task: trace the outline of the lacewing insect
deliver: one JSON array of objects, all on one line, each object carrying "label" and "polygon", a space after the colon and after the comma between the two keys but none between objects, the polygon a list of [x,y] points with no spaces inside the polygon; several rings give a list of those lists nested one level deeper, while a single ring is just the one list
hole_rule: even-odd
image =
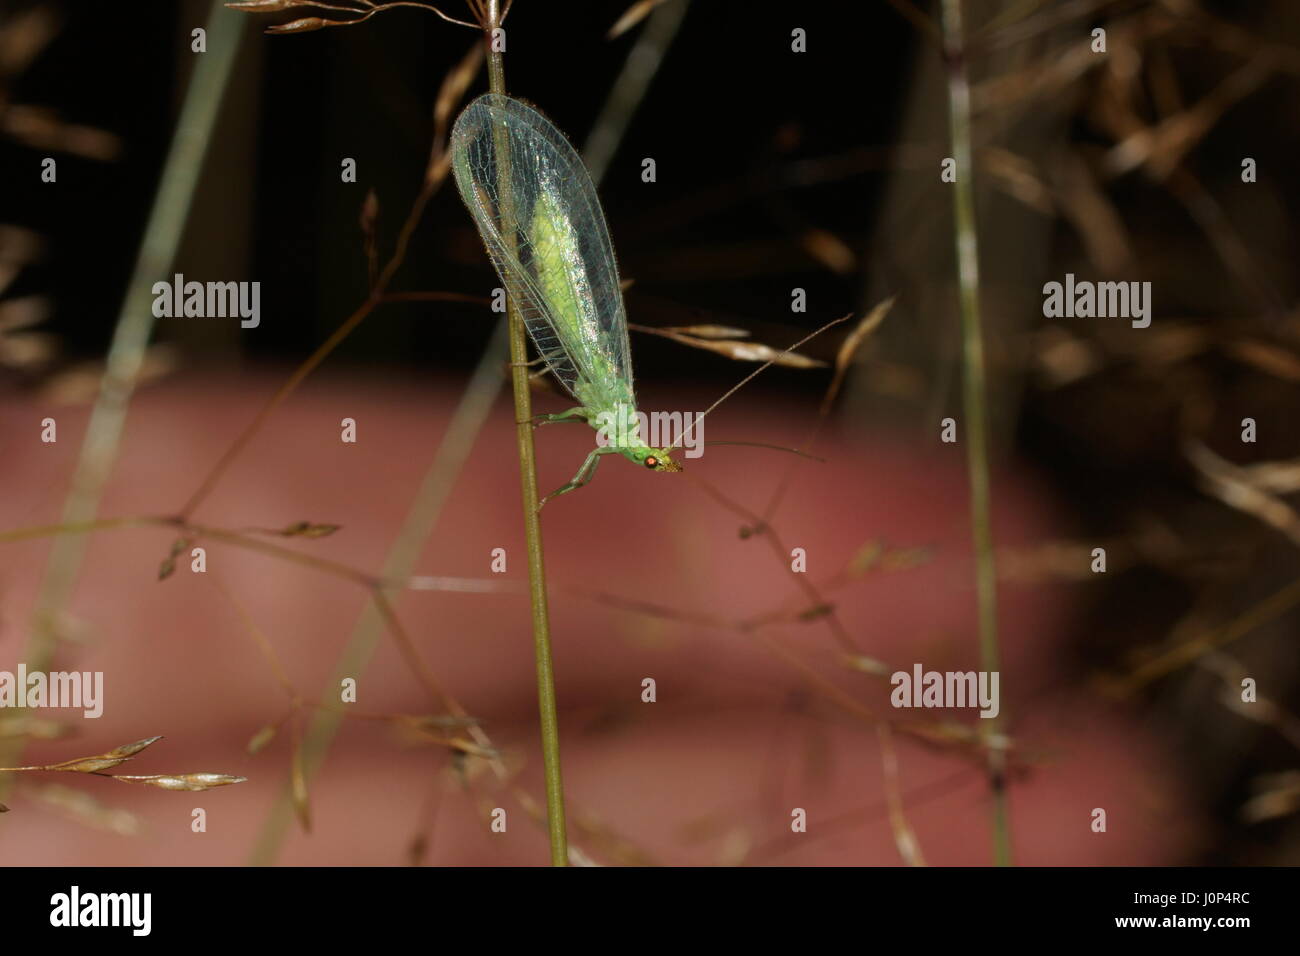
[{"label": "lacewing insect", "polygon": [[[459,193],[471,213],[491,259],[541,358],[579,405],[560,413],[538,416],[536,422],[584,422],[605,435],[611,422],[620,423],[617,440],[591,451],[571,481],[543,498],[541,503],[589,483],[602,456],[617,452],[635,464],[660,472],[679,472],[683,466],[671,457],[672,448],[651,448],[639,436],[626,316],[614,252],[595,186],[582,160],[561,131],[537,110],[509,96],[487,93],[472,101],[454,122],[449,154]],[[768,365],[770,361],[739,383],[743,384]]]},{"label": "lacewing insect", "polygon": [[[611,420],[626,421],[636,409],[626,318],[614,252],[594,184],[583,162],[563,134],[545,116],[518,100],[499,94],[484,94],[469,104],[454,123],[450,146],[453,171],[461,197],[469,208],[495,268],[541,356],[555,377],[580,404],[561,413],[538,417],[541,422],[584,421],[598,430]],[[602,455],[617,452],[635,464],[657,471],[674,472],[682,470],[666,449],[652,448],[641,441],[634,418],[619,442],[592,450],[572,480],[542,501],[570,492],[590,481]]]}]

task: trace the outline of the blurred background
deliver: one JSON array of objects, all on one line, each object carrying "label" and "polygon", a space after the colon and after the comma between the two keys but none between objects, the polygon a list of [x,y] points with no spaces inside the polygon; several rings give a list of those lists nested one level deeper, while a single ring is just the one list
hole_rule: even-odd
[{"label": "blurred background", "polygon": [[[709,418],[708,437],[804,444],[837,369],[845,382],[808,463],[762,449],[716,448],[675,477],[606,464],[590,487],[547,506],[544,513],[572,837],[583,856],[602,863],[989,864],[989,791],[972,713],[891,711],[883,672],[979,667],[965,445],[940,442],[941,419],[965,420],[951,185],[939,178],[950,147],[950,69],[969,79],[989,401],[1012,837],[1017,862],[1046,865],[1295,863],[1300,855],[1300,662],[1297,658],[1300,324],[1297,311],[1300,8],[1283,0],[965,1],[965,56],[944,63],[940,4],[899,0],[799,8],[736,2],[516,2],[507,19],[506,84],[556,121],[596,169],[634,323],[654,328],[731,325],[778,350],[845,313],[855,319],[799,349],[826,368],[772,367]],[[241,785],[182,795],[60,772],[0,774],[0,858],[11,864],[532,864],[546,861],[524,554],[506,372],[486,298],[498,283],[452,184],[437,180],[419,217],[410,217],[446,123],[487,83],[472,56],[478,34],[410,6],[290,36],[261,31],[306,16],[357,17],[301,7],[256,16],[199,3],[13,0],[0,16],[0,444],[0,670],[24,661],[106,674],[105,717],[0,711],[0,767],[64,761],[163,733],[121,772],[215,771],[248,777]],[[723,352],[634,330],[632,343],[642,408],[702,410],[755,366]],[[261,283],[262,321],[151,318],[129,288],[172,276]],[[1152,324],[1043,317],[1043,284],[1066,277],[1152,283]],[[261,408],[366,299],[373,267],[389,261],[414,222],[384,301],[251,433]],[[537,432],[543,492],[571,477],[591,443],[585,429]],[[82,535],[38,533],[88,509],[104,519],[188,515],[187,530],[139,521]],[[896,304],[851,356],[839,352],[847,330],[889,295]],[[331,702],[340,675],[359,680],[347,720]],[[369,599],[382,580],[408,646]],[[206,573],[189,571],[189,545],[208,549]],[[781,488],[770,535],[752,532]],[[808,574],[789,573],[793,547],[808,552]],[[538,412],[569,405],[540,385]],[[357,421],[357,444],[338,441],[343,417]],[[808,811],[808,833],[789,832],[794,807]],[[506,834],[487,827],[495,807],[507,810]],[[58,442],[39,440],[46,416],[58,421]],[[157,580],[179,537],[177,570]],[[439,9],[472,20],[459,0]]]}]

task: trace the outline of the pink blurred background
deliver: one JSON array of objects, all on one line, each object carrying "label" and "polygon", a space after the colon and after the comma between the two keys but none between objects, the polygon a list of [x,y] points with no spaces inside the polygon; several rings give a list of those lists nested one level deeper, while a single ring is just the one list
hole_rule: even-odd
[{"label": "pink blurred background", "polygon": [[[838,707],[765,643],[773,639],[863,705],[894,720],[933,719],[937,714],[890,711],[885,681],[848,670],[824,620],[779,623],[748,632],[637,612],[591,599],[594,591],[732,622],[807,607],[787,564],[684,476],[648,474],[617,460],[604,463],[591,486],[549,504],[543,512],[571,839],[600,862],[894,865],[901,861],[885,810],[881,750],[874,726]],[[80,643],[62,643],[56,668],[105,672],[106,704],[101,720],[44,712],[70,724],[70,736],[31,743],[23,762],[65,761],[158,733],[166,736],[120,772],[217,771],[247,776],[248,782],[199,794],[164,792],[71,774],[27,775],[5,801],[12,811],[0,818],[0,858],[11,864],[244,864],[289,771],[287,732],[253,757],[244,752],[250,736],[285,713],[286,697],[230,602],[210,579],[218,575],[274,646],[293,684],[309,698],[321,693],[367,599],[357,584],[215,541],[206,542],[208,575],[193,574],[186,559],[166,582],[156,576],[175,533],[143,527],[91,535],[73,606]],[[1072,585],[1003,583],[1000,592],[1003,638],[1002,705],[1022,768],[1010,783],[1016,861],[1026,864],[1171,864],[1186,861],[1203,827],[1152,728],[1091,694],[1070,664]],[[862,653],[896,668],[978,668],[962,446],[902,449],[888,434],[826,434],[817,449],[827,463],[803,463],[774,525],[788,547],[806,548],[811,582],[826,584],[869,542],[929,550],[929,560],[900,570],[873,570],[827,593]],[[311,541],[266,540],[377,573],[442,436],[459,392],[400,380],[325,375],[311,381],[272,418],[193,518],[221,529],[280,528],[300,520],[341,524],[334,536]],[[542,795],[529,610],[521,588],[526,576],[510,407],[498,401],[413,573],[498,579],[507,590],[497,593],[402,592],[397,612],[441,683],[482,725],[530,795]],[[416,835],[428,832],[426,863],[489,865],[546,863],[546,835],[480,764],[467,792],[441,747],[413,743],[380,722],[347,719],[311,792],[313,833],[292,827],[277,858],[282,864],[404,864]],[[278,371],[236,377],[186,373],[138,394],[101,516],[174,513],[284,377]],[[906,818],[929,864],[990,863],[988,784],[973,760],[894,733]],[[0,402],[0,452],[6,471],[0,529],[56,523],[88,416],[85,407],[50,407],[28,393]],[[0,669],[14,670],[25,643],[49,541],[0,544]],[[752,509],[762,509],[790,458],[756,448],[713,448],[686,467]],[[1026,474],[1004,470],[994,480],[998,545],[1034,545],[1061,533],[1051,500]],[[800,444],[815,410],[764,403],[759,391],[710,417],[707,436]],[[372,713],[436,712],[387,634],[359,686],[357,709]],[[133,838],[100,831],[55,812],[30,790],[48,782],[71,786],[138,815],[144,830]],[[542,491],[564,483],[590,446],[590,430],[565,426],[537,432]],[[482,813],[500,805],[509,815],[506,833],[489,833]],[[48,414],[58,419],[58,444],[41,444],[39,422]],[[492,549],[507,549],[508,573],[489,575]],[[357,419],[358,443],[339,441],[341,418]],[[790,833],[792,808],[807,810],[808,833]],[[207,833],[190,832],[193,808],[207,810]],[[656,679],[658,702],[640,702],[644,677]],[[1107,809],[1108,832],[1091,832],[1094,807]],[[711,396],[684,394],[673,407],[704,407]]]}]

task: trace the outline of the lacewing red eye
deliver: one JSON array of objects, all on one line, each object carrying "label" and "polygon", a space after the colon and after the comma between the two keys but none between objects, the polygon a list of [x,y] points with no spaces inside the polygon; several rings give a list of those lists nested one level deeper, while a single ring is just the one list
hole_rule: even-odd
[{"label": "lacewing red eye", "polygon": [[648,456],[645,460],[645,466],[652,469],[658,467],[658,459],[653,456]]}]

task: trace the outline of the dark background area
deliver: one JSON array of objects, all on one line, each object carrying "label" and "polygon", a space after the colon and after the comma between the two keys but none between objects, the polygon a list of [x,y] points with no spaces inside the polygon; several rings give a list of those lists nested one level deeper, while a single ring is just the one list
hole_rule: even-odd
[{"label": "dark background area", "polygon": [[[830,230],[864,253],[880,176],[861,175],[793,192],[783,171],[790,162],[891,141],[914,30],[883,4],[814,5],[782,19],[755,16],[751,3],[695,3],[600,187],[623,276],[637,281],[627,300],[631,320],[653,325],[712,321],[744,325],[788,339],[803,319],[809,326],[856,308],[855,277],[836,277],[800,250],[794,232],[809,223]],[[432,105],[442,78],[478,38],[417,9],[388,11],[363,25],[291,36],[247,38],[199,196],[220,188],[224,200],[199,199],[177,270],[199,280],[226,276],[212,265],[223,262],[262,284],[262,327],[191,351],[187,362],[230,357],[294,360],[305,355],[364,298],[366,273],[357,215],[368,188],[379,196],[381,255],[388,250],[419,186],[432,133]],[[18,100],[56,107],[65,120],[103,128],[122,138],[122,156],[113,162],[61,157],[58,188],[43,191],[33,178],[42,154],[7,143],[0,147],[0,171],[13,186],[7,218],[47,237],[48,258],[25,272],[9,294],[52,294],[53,313],[45,328],[59,335],[67,355],[101,355],[111,334],[191,62],[188,31],[205,20],[205,5],[155,1],[135,4],[74,3],[56,40],[10,92]],[[540,105],[579,146],[636,36],[604,40],[623,3],[544,4],[520,2],[510,16],[508,82],[513,92]],[[334,359],[429,369],[470,367],[491,327],[477,306],[394,305],[369,320]],[[454,189],[446,188],[431,203],[394,288],[481,293],[497,284]],[[730,363],[648,339],[638,343],[638,366],[658,378],[735,375]],[[815,57],[789,53],[791,27],[803,26],[820,49]],[[793,286],[807,288],[812,309],[792,318],[787,304]],[[741,183],[739,195],[723,209],[700,208],[717,193]],[[199,331],[163,322],[163,337],[184,342]],[[357,159],[358,183],[340,183],[340,160]],[[641,183],[641,158],[657,161],[658,182]],[[845,87],[850,74],[855,88],[878,92],[864,99]],[[272,20],[249,16],[249,35]]]}]

